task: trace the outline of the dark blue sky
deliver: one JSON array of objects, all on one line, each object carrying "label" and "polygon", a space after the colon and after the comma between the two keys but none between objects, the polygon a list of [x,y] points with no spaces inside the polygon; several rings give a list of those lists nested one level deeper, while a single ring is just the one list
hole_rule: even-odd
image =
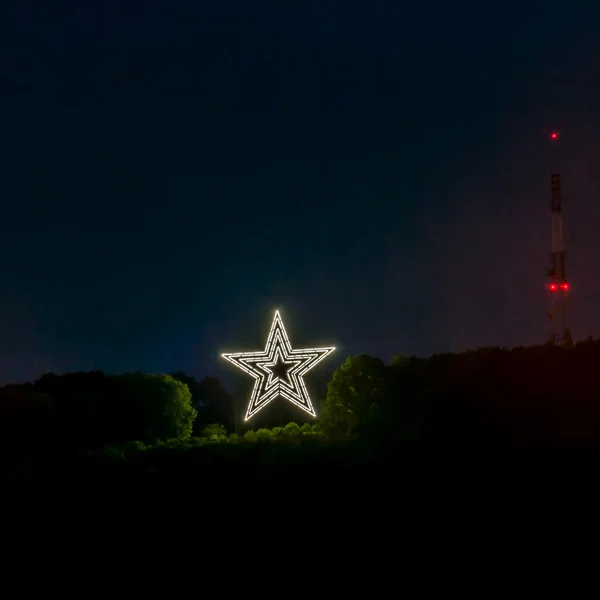
[{"label": "dark blue sky", "polygon": [[0,8],[0,238],[0,381],[32,379],[46,370],[168,371],[180,368],[197,376],[227,372],[217,357],[221,351],[263,347],[274,307],[280,308],[293,345],[335,344],[341,349],[333,362],[363,351],[389,359],[394,353],[422,355],[485,345],[519,345],[545,341],[547,334],[543,285],[550,247],[548,130],[560,128],[566,227],[575,234],[568,259],[573,289],[573,330],[576,338],[600,334],[600,34],[600,8],[588,3],[420,3],[351,1],[85,2],[13,2],[15,8]]}]

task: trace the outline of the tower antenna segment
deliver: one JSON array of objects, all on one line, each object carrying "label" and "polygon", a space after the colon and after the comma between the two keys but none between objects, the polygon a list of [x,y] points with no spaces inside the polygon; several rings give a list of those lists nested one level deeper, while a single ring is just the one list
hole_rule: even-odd
[{"label": "tower antenna segment", "polygon": [[552,161],[551,170],[551,195],[550,204],[552,224],[552,250],[550,254],[550,261],[551,265],[548,271],[548,279],[546,286],[549,297],[549,306],[548,313],[550,329],[549,343],[569,347],[573,345],[572,334],[568,323],[569,293],[571,287],[566,275],[566,256],[564,248],[561,182],[559,170],[558,149],[560,136],[558,132],[551,132],[550,137]]}]

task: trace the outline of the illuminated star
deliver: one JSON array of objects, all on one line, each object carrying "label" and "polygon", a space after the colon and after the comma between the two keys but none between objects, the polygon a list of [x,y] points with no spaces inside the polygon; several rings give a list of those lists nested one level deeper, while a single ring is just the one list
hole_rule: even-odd
[{"label": "illuminated star", "polygon": [[245,417],[246,421],[280,395],[311,415],[316,416],[302,377],[319,362],[333,351],[334,347],[292,350],[281,318],[278,311],[276,311],[265,349],[261,352],[226,353],[222,356],[254,378],[255,383]]}]

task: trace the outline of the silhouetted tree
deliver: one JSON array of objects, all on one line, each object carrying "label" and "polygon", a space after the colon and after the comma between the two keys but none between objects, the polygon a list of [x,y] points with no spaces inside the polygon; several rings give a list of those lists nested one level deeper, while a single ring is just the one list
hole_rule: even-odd
[{"label": "silhouetted tree", "polygon": [[196,412],[191,405],[191,395],[186,385],[167,375],[148,375],[137,373],[106,377],[100,370],[87,373],[74,373],[62,375],[44,374],[34,384],[35,389],[51,397],[55,408],[55,434],[60,443],[77,447],[96,447],[133,440],[150,441],[160,438],[189,438]]},{"label": "silhouetted tree", "polygon": [[204,427],[213,423],[221,423],[228,431],[233,431],[235,427],[236,408],[233,396],[226,389],[218,377],[207,377],[199,382],[181,371],[177,371],[171,376],[187,385],[191,393],[193,406],[199,412],[194,427],[194,435],[200,436]]},{"label": "silhouetted tree", "polygon": [[44,449],[55,440],[56,435],[55,426],[55,407],[50,396],[39,391],[30,384],[22,385],[8,385],[0,388],[0,453],[3,458],[13,458],[26,455]]},{"label": "silhouetted tree", "polygon": [[134,438],[144,441],[173,438],[184,440],[191,438],[194,422],[198,414],[191,401],[192,395],[187,385],[169,375],[161,374],[153,374],[131,373],[117,376],[113,378],[124,391],[128,403],[139,411],[140,421],[145,428],[143,434]]},{"label": "silhouetted tree", "polygon": [[321,407],[321,425],[324,432],[328,435],[334,437],[350,437],[357,429],[375,416],[380,404],[385,397],[387,385],[385,375],[385,366],[379,358],[374,358],[362,353],[362,355],[347,358],[343,365],[335,371],[332,380],[329,384],[326,398]]},{"label": "silhouetted tree", "polygon": [[120,398],[113,381],[100,371],[61,374],[47,373],[43,375],[33,384],[37,390],[50,396],[55,406],[56,437],[58,443],[67,446],[101,446],[107,443],[127,441],[132,431],[124,413],[125,405]]},{"label": "silhouetted tree", "polygon": [[202,412],[202,420],[206,422],[213,422],[220,423],[229,431],[235,430],[237,411],[233,395],[228,392],[218,377],[206,377],[199,384],[199,394],[203,405]]},{"label": "silhouetted tree", "polygon": [[191,394],[191,402],[194,408],[198,410],[202,408],[202,402],[200,397],[199,384],[194,377],[190,376],[185,373],[181,371],[175,371],[177,372],[171,373],[171,377],[187,385],[189,390]]}]

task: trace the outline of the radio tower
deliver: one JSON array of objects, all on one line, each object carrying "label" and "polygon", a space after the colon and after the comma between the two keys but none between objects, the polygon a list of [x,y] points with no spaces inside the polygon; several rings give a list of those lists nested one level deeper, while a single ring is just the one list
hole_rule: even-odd
[{"label": "radio tower", "polygon": [[567,279],[563,235],[563,219],[560,175],[558,171],[558,162],[557,157],[558,153],[559,133],[554,131],[550,135],[550,141],[552,145],[551,192],[551,199],[550,204],[552,223],[552,241],[551,264],[548,274],[549,280],[546,284],[549,296],[549,308],[548,313],[550,328],[549,343],[569,348],[573,346],[572,335],[567,321],[568,311],[568,299],[570,288],[570,284]]}]

